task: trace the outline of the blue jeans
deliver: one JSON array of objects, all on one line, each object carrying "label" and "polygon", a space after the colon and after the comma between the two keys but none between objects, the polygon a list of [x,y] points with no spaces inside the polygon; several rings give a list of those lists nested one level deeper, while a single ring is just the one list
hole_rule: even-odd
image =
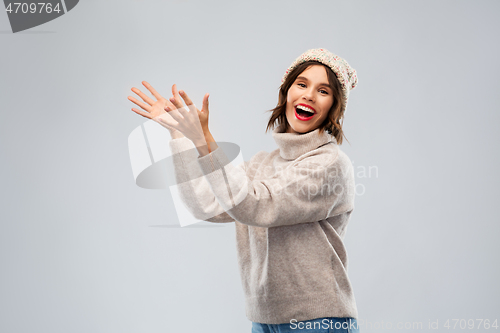
[{"label": "blue jeans", "polygon": [[342,333],[359,333],[359,329],[357,321],[355,318],[345,317],[342,318],[338,317],[327,317],[321,318],[299,322],[291,320],[291,323],[277,324],[265,324],[252,322],[252,333],[293,333],[297,332],[302,333],[331,333],[335,332]]}]

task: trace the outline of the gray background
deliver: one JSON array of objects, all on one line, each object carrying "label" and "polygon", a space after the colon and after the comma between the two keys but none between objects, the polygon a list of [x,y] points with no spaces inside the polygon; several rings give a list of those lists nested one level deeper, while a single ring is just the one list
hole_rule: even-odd
[{"label": "gray background", "polygon": [[[272,151],[277,148],[270,133],[264,133],[270,109],[275,106],[282,73],[296,57],[309,48],[324,47],[346,59],[358,71],[359,85],[351,94],[344,124],[348,141],[341,146],[354,163],[358,182],[366,191],[356,197],[356,206],[345,240],[349,256],[349,273],[356,297],[362,332],[384,332],[392,330],[365,326],[390,324],[421,322],[425,331],[430,320],[438,323],[441,332],[447,319],[497,319],[500,313],[498,188],[499,184],[498,116],[500,3],[496,1],[118,1],[81,1],[71,12],[41,26],[12,35],[5,11],[0,14],[1,65],[0,86],[1,101],[0,142],[1,159],[0,236],[0,332],[250,332],[251,323],[246,319],[235,250],[234,223],[223,227],[187,228],[165,227],[178,224],[169,190],[145,190],[134,184],[127,144],[128,133],[147,120],[131,111],[130,89],[146,80],[167,96],[174,82],[199,104],[205,92],[211,93],[211,130],[216,140],[239,143],[246,161],[260,150]],[[374,167],[371,175],[362,170]]]}]

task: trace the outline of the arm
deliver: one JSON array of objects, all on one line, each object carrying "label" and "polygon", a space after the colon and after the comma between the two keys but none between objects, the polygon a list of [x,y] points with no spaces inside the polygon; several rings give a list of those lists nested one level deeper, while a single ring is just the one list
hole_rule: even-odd
[{"label": "arm", "polygon": [[[172,138],[170,142],[170,146],[173,152],[174,170],[181,198],[196,218],[211,222],[231,222],[235,221],[218,204],[201,172],[196,160],[196,156],[192,156],[193,146],[183,133],[168,125],[165,121],[161,121],[166,114],[165,108],[168,107],[172,110],[181,105],[181,97],[175,84],[172,87],[172,98],[168,100],[163,97],[147,82],[143,81],[143,85],[147,88],[156,99],[156,101],[143,93],[138,88],[132,88],[132,91],[138,95],[144,102],[142,102],[133,97],[128,97],[129,100],[140,107],[143,111],[133,108],[132,111],[146,118],[154,120],[169,130]],[[196,110],[198,114],[199,128],[203,130],[203,135],[208,132],[207,138],[207,142],[213,142],[214,148],[217,147],[211,135],[208,130],[208,94],[206,94],[203,100],[203,110]],[[204,154],[209,153],[208,149],[210,145],[200,143],[197,149],[203,151]],[[181,93],[183,98],[188,98],[183,91]],[[191,176],[193,180],[185,182]],[[192,177],[198,173],[200,177]]]},{"label": "arm", "polygon": [[180,133],[171,132],[172,139],[169,143],[172,152],[175,176],[177,185],[179,190],[180,197],[195,218],[209,222],[220,223],[234,222],[234,219],[220,206],[211,190],[209,185],[202,173],[197,161],[197,156],[195,148],[192,142]]},{"label": "arm", "polygon": [[[307,157],[286,169],[276,177],[260,180],[250,180],[242,169],[234,167],[229,161],[222,150],[218,148],[209,154],[198,158],[199,165],[218,201],[228,214],[241,223],[254,226],[265,227],[270,227],[320,221],[328,217],[337,215],[353,209],[354,201],[354,176],[352,165],[338,152],[333,157],[331,153],[319,154]],[[228,186],[232,195],[228,195]]]}]

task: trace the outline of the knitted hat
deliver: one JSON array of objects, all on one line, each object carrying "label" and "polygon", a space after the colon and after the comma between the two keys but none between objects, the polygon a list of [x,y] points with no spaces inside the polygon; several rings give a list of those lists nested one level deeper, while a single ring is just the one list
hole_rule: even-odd
[{"label": "knitted hat", "polygon": [[317,61],[329,67],[336,75],[341,85],[343,94],[345,108],[341,111],[344,112],[347,105],[350,90],[354,89],[357,85],[358,80],[356,70],[351,67],[345,60],[323,48],[319,48],[317,49],[310,49],[298,57],[290,66],[286,71],[281,81],[283,83],[290,72],[302,63],[310,60]]}]

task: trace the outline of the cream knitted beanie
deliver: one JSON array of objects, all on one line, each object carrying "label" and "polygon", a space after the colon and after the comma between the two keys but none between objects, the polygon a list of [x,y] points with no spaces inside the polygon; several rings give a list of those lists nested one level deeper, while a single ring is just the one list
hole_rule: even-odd
[{"label": "cream knitted beanie", "polygon": [[[317,61],[331,68],[336,75],[341,85],[342,89],[345,107],[347,106],[347,102],[350,90],[354,89],[357,85],[358,80],[356,70],[351,67],[345,60],[323,48],[319,48],[315,49],[310,49],[301,55],[292,63],[283,76],[281,82],[283,83],[290,72],[300,64],[307,61]],[[341,111],[344,112],[345,108]]]}]

